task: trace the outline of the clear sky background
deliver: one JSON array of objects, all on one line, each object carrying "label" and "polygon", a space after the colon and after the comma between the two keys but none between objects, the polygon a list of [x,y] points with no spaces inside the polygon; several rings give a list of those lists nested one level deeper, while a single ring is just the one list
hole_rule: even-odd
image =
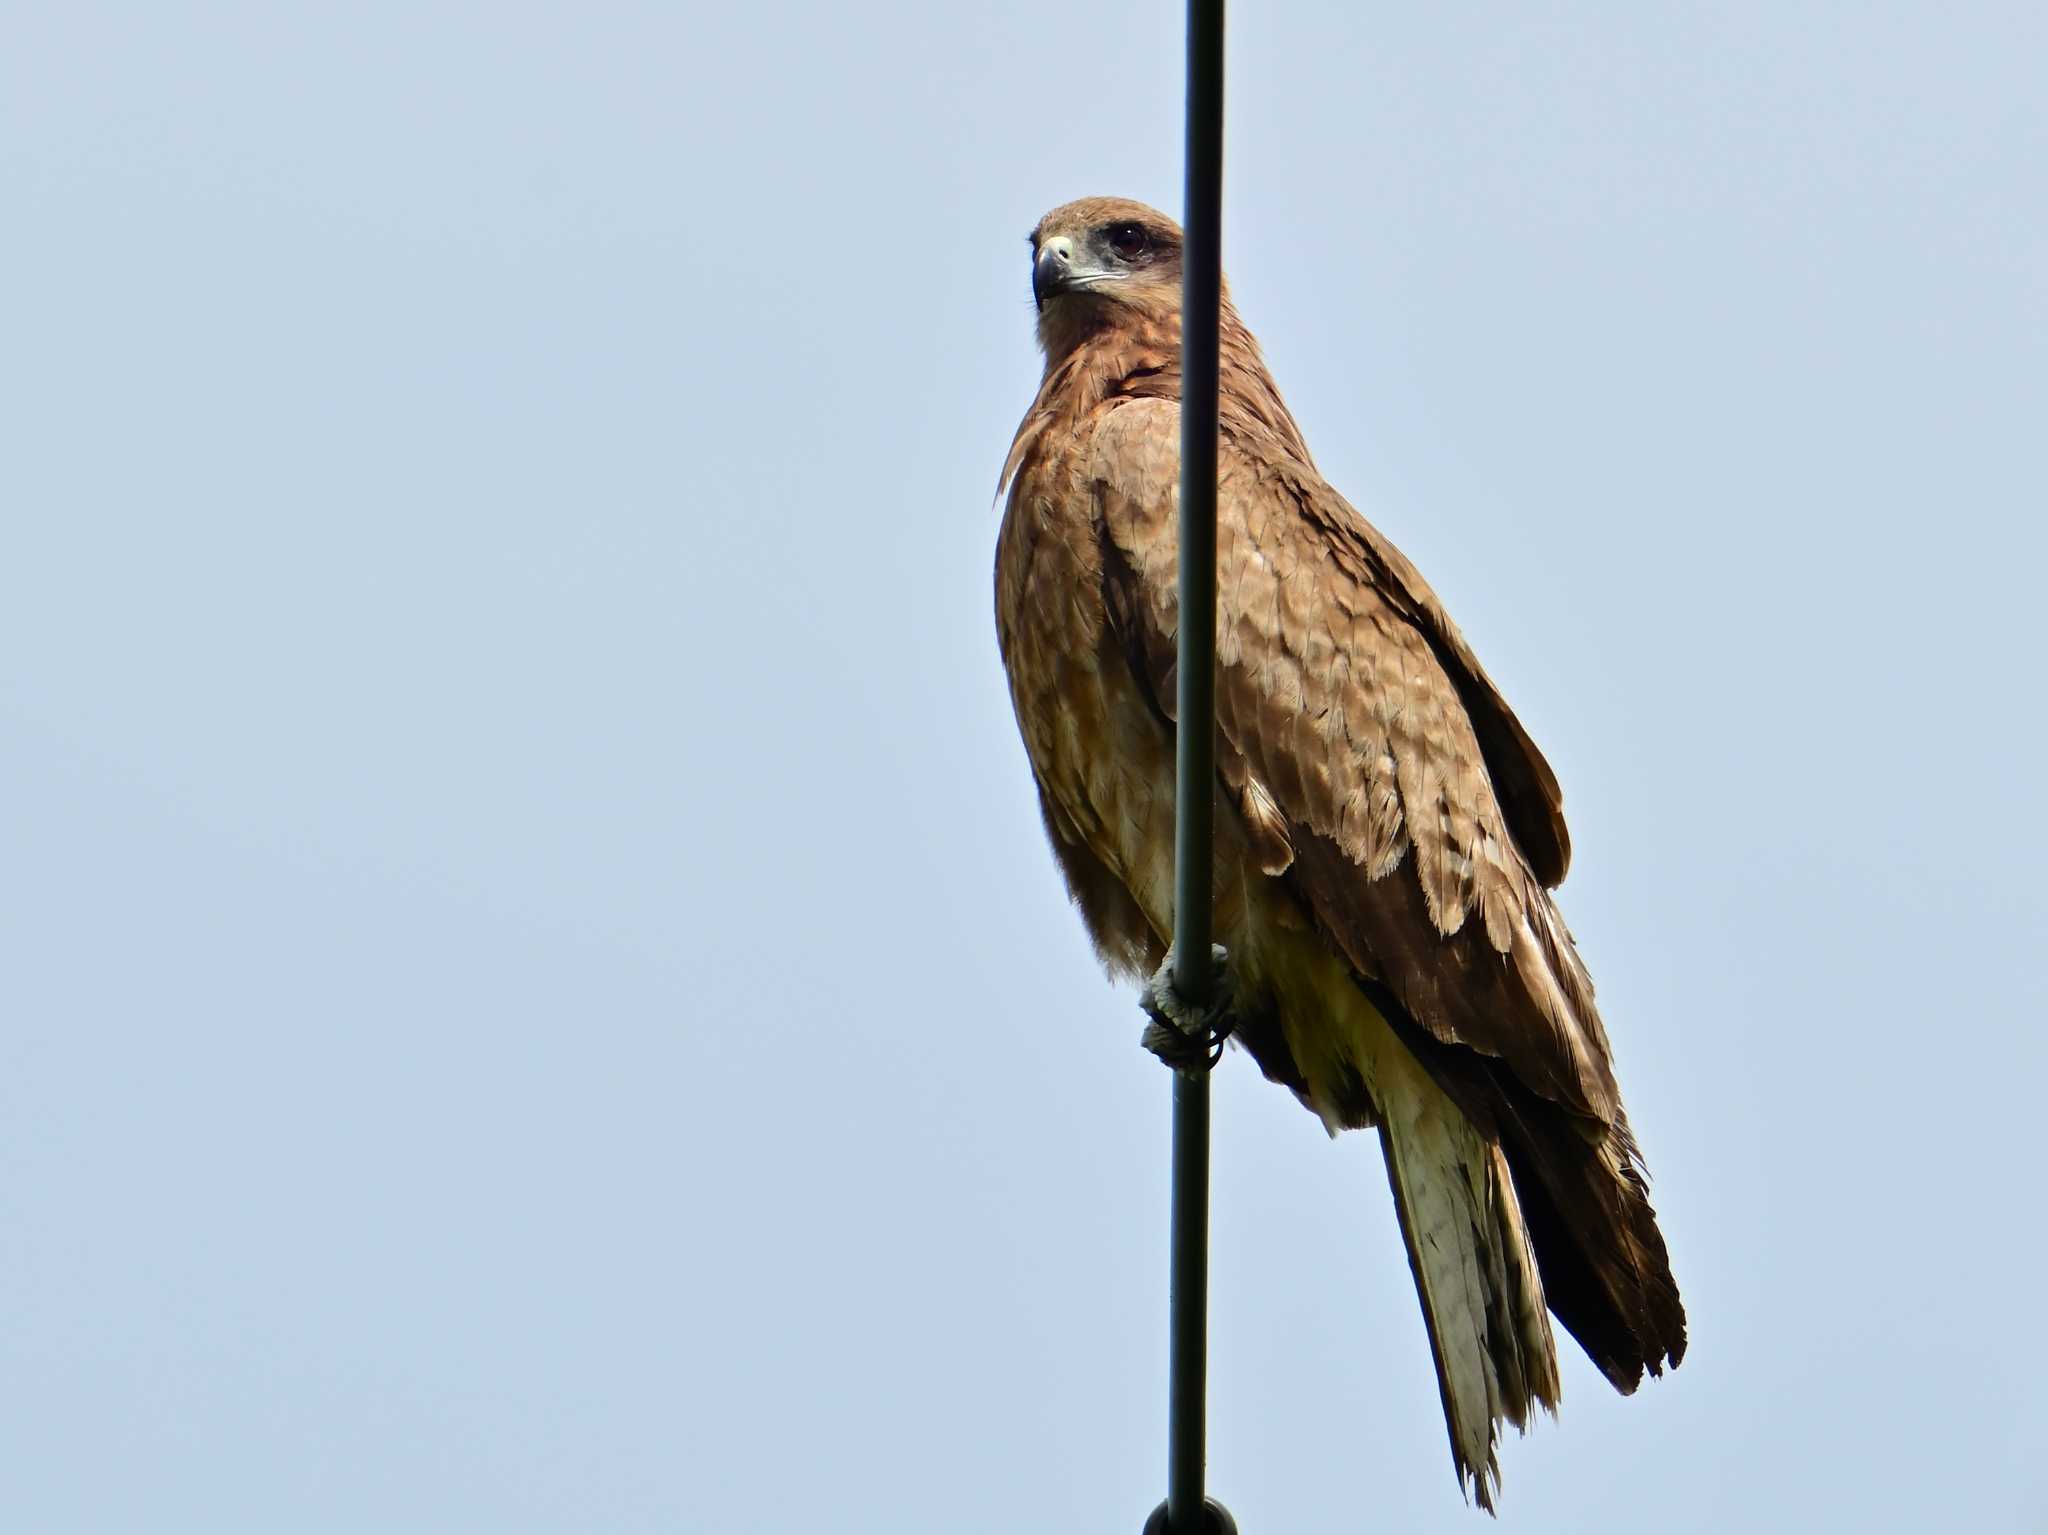
[{"label": "clear sky background", "polygon": [[[1167,1080],[1093,962],[1042,838],[992,636],[993,484],[1037,377],[1023,235],[1046,207],[1092,192],[1180,205],[1181,13],[1171,5],[123,5],[11,7],[0,59],[0,1524],[18,1531],[1136,1531],[1162,1490]],[[1505,1530],[2048,1530],[2041,1352],[2043,1011],[2042,640],[2048,501],[2048,13],[2039,5],[1772,4],[1238,5],[1232,26],[1226,257],[1237,297],[1328,475],[1424,568],[1560,772],[1578,849],[1562,902],[1594,970],[1693,1325],[1684,1368],[1623,1401],[1566,1344],[1564,1413],[1505,1447]],[[1235,1055],[1217,1078],[1212,1483],[1250,1535],[1485,1529],[1454,1488],[1426,1345],[1373,1140],[1338,1141]]]}]

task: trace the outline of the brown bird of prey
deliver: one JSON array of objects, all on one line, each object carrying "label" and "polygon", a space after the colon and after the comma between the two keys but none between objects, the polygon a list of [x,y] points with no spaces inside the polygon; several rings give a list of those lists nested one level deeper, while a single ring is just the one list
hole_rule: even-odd
[{"label": "brown bird of prey", "polygon": [[[1555,1410],[1560,1382],[1548,1310],[1624,1394],[1684,1355],[1685,1321],[1585,968],[1551,895],[1566,873],[1570,846],[1552,771],[1416,568],[1325,481],[1227,293],[1221,308],[1215,926],[1227,954],[1228,1004],[1180,1067],[1202,1070],[1225,1030],[1329,1129],[1377,1128],[1434,1359],[1459,1482],[1492,1509],[1500,1422],[1525,1426],[1533,1403]],[[1153,1013],[1189,1025],[1170,993],[1167,945],[1173,928],[1181,231],[1167,216],[1134,201],[1092,198],[1054,209],[1029,236],[1044,376],[1007,457],[995,580],[999,641],[1051,844],[1103,962],[1113,975],[1147,979]]]}]

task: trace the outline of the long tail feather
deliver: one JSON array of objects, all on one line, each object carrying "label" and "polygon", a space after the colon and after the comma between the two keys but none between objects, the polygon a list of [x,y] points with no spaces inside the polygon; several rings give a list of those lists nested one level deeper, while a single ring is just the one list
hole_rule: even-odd
[{"label": "long tail feather", "polygon": [[1432,1348],[1456,1473],[1481,1507],[1491,1512],[1500,1481],[1496,1447],[1502,1421],[1525,1428],[1534,1404],[1554,1411],[1560,1394],[1556,1358],[1537,1263],[1500,1148],[1484,1141],[1441,1092],[1391,1106],[1380,1127],[1388,1173]]}]

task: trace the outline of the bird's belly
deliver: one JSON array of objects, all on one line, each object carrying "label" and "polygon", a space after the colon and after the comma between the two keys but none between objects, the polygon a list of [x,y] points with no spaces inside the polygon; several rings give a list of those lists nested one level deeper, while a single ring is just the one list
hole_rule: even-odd
[{"label": "bird's belly", "polygon": [[1175,744],[1172,728],[1160,719],[1118,655],[1074,657],[1061,670],[1061,684],[1050,704],[1051,721],[1041,748],[1031,753],[1042,786],[1070,832],[1109,869],[1163,940],[1173,929]]},{"label": "bird's belly", "polygon": [[[1157,960],[1172,929],[1175,747],[1173,730],[1131,669],[1104,607],[1099,535],[1087,496],[1044,496],[1035,475],[1016,487],[1000,533],[996,573],[998,629],[1019,727],[1041,793],[1048,827],[1064,873],[1106,963],[1120,973]],[[1045,470],[1055,483],[1070,477],[1070,466],[1055,464]]]}]

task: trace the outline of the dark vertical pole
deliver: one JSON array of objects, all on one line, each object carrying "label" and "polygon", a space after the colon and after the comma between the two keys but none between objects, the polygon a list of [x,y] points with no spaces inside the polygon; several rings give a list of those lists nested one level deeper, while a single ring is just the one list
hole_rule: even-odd
[{"label": "dark vertical pole", "polygon": [[[1201,1005],[1212,993],[1212,896],[1214,761],[1214,672],[1224,17],[1223,0],[1189,0],[1185,158],[1177,698],[1178,738],[1174,989],[1190,1004]],[[1167,1528],[1171,1535],[1202,1535],[1205,1530],[1205,1455],[1210,1086],[1206,1069],[1175,1073],[1173,1085],[1173,1166]]]}]

